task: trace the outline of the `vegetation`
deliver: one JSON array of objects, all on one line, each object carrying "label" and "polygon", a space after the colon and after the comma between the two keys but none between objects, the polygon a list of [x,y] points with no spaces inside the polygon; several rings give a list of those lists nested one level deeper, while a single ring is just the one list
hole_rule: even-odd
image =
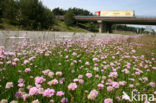
[{"label": "vegetation", "polygon": [[90,32],[86,29],[84,29],[78,26],[66,26],[64,22],[63,21],[59,21],[54,25],[52,27],[54,32],[55,31],[68,32]]},{"label": "vegetation", "polygon": [[61,16],[65,15],[66,12],[67,11],[60,8],[56,8],[52,10],[53,14],[56,16]]},{"label": "vegetation", "polygon": [[58,16],[62,16],[66,14],[65,13],[69,10],[72,10],[75,16],[85,16],[94,15],[89,11],[84,9],[76,8],[69,8],[68,10],[64,10],[60,8],[54,8],[56,9],[52,9],[54,10],[52,11],[54,15]]},{"label": "vegetation", "polygon": [[[0,29],[4,29],[25,30],[54,30],[56,29],[52,27],[58,26],[60,21],[56,19],[55,20],[55,16],[65,16],[65,21],[64,21],[67,27],[71,28],[86,29],[86,31],[94,32],[98,32],[98,26],[97,22],[77,21],[74,20],[74,16],[92,16],[93,14],[89,11],[84,9],[76,8],[69,8],[68,10],[64,10],[60,8],[56,8],[51,11],[51,10],[44,6],[40,0],[0,0]],[[113,31],[122,32],[124,31],[129,32],[133,32],[130,34],[139,33],[141,34],[144,33],[144,28],[140,28],[136,29],[135,27],[129,27],[125,25],[113,25],[112,28]],[[77,31],[80,31],[78,30],[74,29]],[[70,29],[67,30],[71,31]]]},{"label": "vegetation", "polygon": [[[16,47],[14,52],[5,51],[5,47],[1,46],[0,47],[0,103],[17,103],[17,101],[20,103],[63,103],[127,103],[131,102],[133,103],[137,102],[142,103],[153,100],[150,94],[156,95],[156,62],[155,64],[156,56],[156,40],[155,36],[123,36],[119,37],[108,37],[96,39],[70,40],[61,41],[55,42],[56,44],[47,43],[42,43],[32,44],[28,42],[24,42],[11,47]],[[147,94],[148,96],[147,98],[145,95],[143,99],[138,99],[141,94]],[[123,93],[124,90],[128,94],[130,99],[127,99]],[[136,99],[131,99],[132,91],[134,94]]]},{"label": "vegetation", "polygon": [[65,13],[64,17],[64,21],[67,26],[71,26],[75,23],[74,14],[72,10],[70,9]]},{"label": "vegetation", "polygon": [[78,8],[69,8],[69,10],[72,10],[75,16],[89,16],[93,15],[90,11]]},{"label": "vegetation", "polygon": [[0,13],[2,18],[8,19],[10,24],[21,27],[22,28],[29,30],[35,30],[50,29],[51,27],[54,23],[54,16],[52,12],[52,11],[47,8],[43,6],[42,2],[38,0],[1,0],[1,4]]}]

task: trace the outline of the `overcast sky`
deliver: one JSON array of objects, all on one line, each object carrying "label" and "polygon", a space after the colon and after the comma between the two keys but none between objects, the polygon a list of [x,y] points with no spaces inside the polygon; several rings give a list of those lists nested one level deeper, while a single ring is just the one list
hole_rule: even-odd
[{"label": "overcast sky", "polygon": [[[86,9],[92,12],[93,14],[95,11],[104,10],[133,10],[135,11],[135,15],[139,16],[156,17],[156,0],[41,0],[45,6],[46,6],[51,9],[53,9],[57,7],[64,9],[66,9],[74,7]],[[156,31],[156,27],[152,27],[155,29]]]}]

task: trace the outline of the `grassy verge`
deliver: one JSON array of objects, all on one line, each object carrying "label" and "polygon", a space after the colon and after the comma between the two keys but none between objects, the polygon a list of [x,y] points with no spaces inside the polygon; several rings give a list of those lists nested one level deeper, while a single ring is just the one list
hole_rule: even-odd
[{"label": "grassy verge", "polygon": [[[130,97],[133,90],[136,95],[139,94],[156,94],[156,62],[155,64],[156,56],[156,36],[121,36],[121,37],[93,39],[77,40],[70,40],[57,42],[54,46],[49,43],[44,43],[32,44],[25,42],[19,45],[15,52],[6,52],[2,46],[0,50],[0,100],[4,99],[10,102],[10,101],[14,100],[20,102],[20,103],[25,102],[29,103],[33,101],[33,103],[43,102],[47,103],[51,101],[66,103],[67,100],[70,103],[113,103],[129,103],[129,101],[124,98],[122,92],[125,91]],[[139,103],[145,102],[145,97],[143,100]]]}]

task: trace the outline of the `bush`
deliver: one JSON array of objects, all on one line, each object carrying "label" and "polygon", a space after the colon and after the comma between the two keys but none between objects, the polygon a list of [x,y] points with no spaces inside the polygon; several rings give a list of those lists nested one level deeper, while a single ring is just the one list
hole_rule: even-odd
[{"label": "bush", "polygon": [[72,10],[69,9],[65,14],[64,19],[65,24],[68,26],[70,26],[74,24],[75,22],[74,14]]}]

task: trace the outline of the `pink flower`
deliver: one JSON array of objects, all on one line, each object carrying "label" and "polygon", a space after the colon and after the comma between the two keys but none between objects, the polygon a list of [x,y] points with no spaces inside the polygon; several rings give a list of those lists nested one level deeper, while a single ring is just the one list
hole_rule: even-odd
[{"label": "pink flower", "polygon": [[0,65],[3,65],[3,62],[0,62]]},{"label": "pink flower", "polygon": [[6,64],[11,64],[11,61],[7,61]]},{"label": "pink flower", "polygon": [[108,98],[104,100],[104,103],[113,103],[113,100],[110,98]]},{"label": "pink flower", "polygon": [[152,69],[156,70],[156,67],[152,67]]},{"label": "pink flower", "polygon": [[40,92],[38,92],[38,88],[34,87],[33,87],[29,89],[29,95],[31,96],[36,95]]},{"label": "pink flower", "polygon": [[23,95],[22,96],[23,100],[26,101],[26,100],[29,96],[29,94],[25,94]]},{"label": "pink flower", "polygon": [[65,78],[61,78],[59,81],[60,84],[63,84],[65,82]]},{"label": "pink flower", "polygon": [[86,62],[85,65],[90,65],[90,63],[88,62]]},{"label": "pink flower", "polygon": [[73,91],[77,88],[77,84],[75,83],[71,83],[68,85],[68,89]]},{"label": "pink flower", "polygon": [[26,68],[24,71],[27,73],[31,72],[31,69],[30,68]]},{"label": "pink flower", "polygon": [[56,76],[62,76],[62,72],[56,72]]},{"label": "pink flower", "polygon": [[8,88],[13,88],[13,82],[8,82],[7,81],[6,86],[5,88],[10,89]]},{"label": "pink flower", "polygon": [[36,100],[34,100],[30,103],[40,103],[38,99]]},{"label": "pink flower", "polygon": [[47,83],[51,86],[52,85],[54,85],[58,84],[58,80],[56,79],[54,79],[50,81]]},{"label": "pink flower", "polygon": [[76,79],[73,80],[73,82],[78,82],[80,80],[76,78]]},{"label": "pink flower", "polygon": [[100,61],[99,60],[98,58],[93,58],[92,60],[96,62]]},{"label": "pink flower", "polygon": [[84,83],[84,80],[83,79],[79,79],[79,83],[82,84]]},{"label": "pink flower", "polygon": [[18,83],[23,83],[24,81],[21,77],[18,81]]},{"label": "pink flower", "polygon": [[155,83],[154,82],[150,82],[149,84],[151,87],[155,87]]},{"label": "pink flower", "polygon": [[43,92],[43,96],[50,97],[54,95],[55,91],[56,90],[52,89],[49,88],[47,89]]},{"label": "pink flower", "polygon": [[119,85],[123,86],[127,84],[126,83],[125,81],[119,81]]},{"label": "pink flower", "polygon": [[107,89],[108,92],[111,92],[115,89],[111,86],[108,86]]},{"label": "pink flower", "polygon": [[30,62],[28,60],[24,60],[24,64],[28,64]]},{"label": "pink flower", "polygon": [[86,73],[86,76],[89,78],[93,77],[92,76],[92,74],[90,73]]},{"label": "pink flower", "polygon": [[130,73],[128,69],[123,69],[122,72],[126,73],[124,74],[129,74]]},{"label": "pink flower", "polygon": [[19,82],[18,87],[24,87],[24,83],[20,83]]},{"label": "pink flower", "polygon": [[130,52],[134,53],[137,51],[133,50]]},{"label": "pink flower", "polygon": [[15,62],[18,62],[19,60],[20,59],[16,58],[12,60]]},{"label": "pink flower", "polygon": [[59,91],[55,94],[58,96],[63,96],[64,94],[64,92],[60,91]]},{"label": "pink flower", "polygon": [[75,56],[78,54],[74,52],[73,51],[72,55]]},{"label": "pink flower", "polygon": [[104,85],[101,83],[97,85],[101,91],[102,88],[103,90]]},{"label": "pink flower", "polygon": [[133,78],[129,78],[130,81],[135,81],[135,79]]},{"label": "pink flower", "polygon": [[41,84],[45,81],[47,80],[42,77],[36,77],[35,80],[35,84]]},{"label": "pink flower", "polygon": [[78,78],[81,79],[83,78],[83,75],[79,75]]},{"label": "pink flower", "polygon": [[93,90],[89,93],[88,98],[90,100],[95,100],[95,99],[98,95],[98,91],[94,90]]},{"label": "pink flower", "polygon": [[48,69],[41,72],[45,75],[49,75],[47,74],[51,71]]},{"label": "pink flower", "polygon": [[110,65],[111,66],[115,66],[115,64],[111,62]]},{"label": "pink flower", "polygon": [[120,86],[118,82],[112,82],[112,87],[116,88],[120,88],[118,87]]},{"label": "pink flower", "polygon": [[94,67],[93,70],[98,72],[99,70],[99,68],[98,67]]},{"label": "pink flower", "polygon": [[12,65],[15,66],[16,66],[16,62],[12,62]]},{"label": "pink flower", "polygon": [[68,99],[66,98],[62,98],[61,101],[61,103],[68,103]]},{"label": "pink flower", "polygon": [[116,72],[110,72],[109,77],[116,78],[118,77],[118,73]]},{"label": "pink flower", "polygon": [[67,55],[65,56],[66,60],[69,56]]},{"label": "pink flower", "polygon": [[130,84],[129,87],[132,88],[135,86],[132,84]]}]

